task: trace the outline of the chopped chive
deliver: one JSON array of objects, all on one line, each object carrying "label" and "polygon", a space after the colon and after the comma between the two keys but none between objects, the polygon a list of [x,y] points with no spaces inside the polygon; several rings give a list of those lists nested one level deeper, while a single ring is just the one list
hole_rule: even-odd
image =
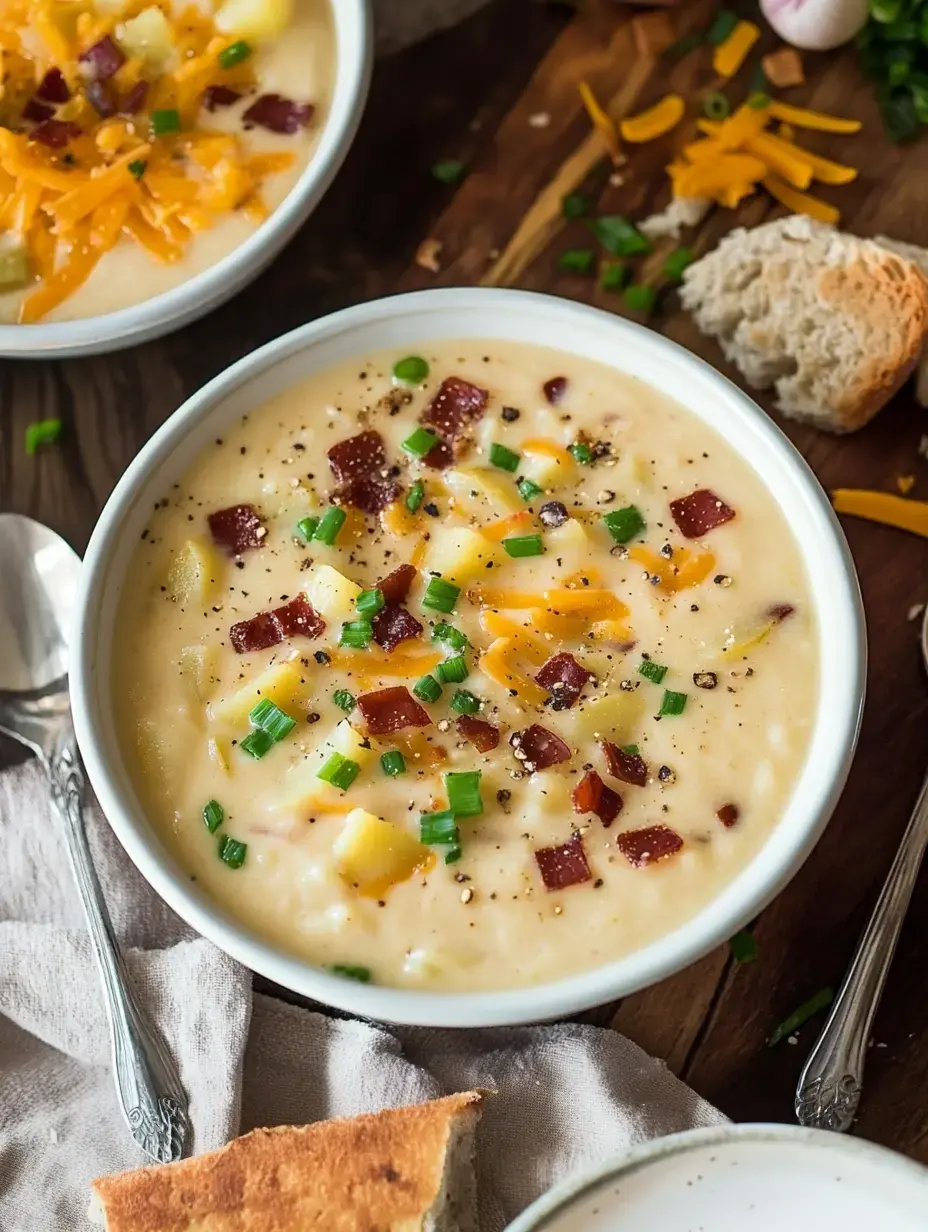
[{"label": "chopped chive", "polygon": [[406,768],[404,756],[399,750],[390,750],[381,755],[381,765],[385,774],[392,777],[396,777],[405,773]]},{"label": "chopped chive", "polygon": [[429,581],[421,601],[423,607],[449,614],[453,611],[460,593],[459,587],[440,578],[433,577]]},{"label": "chopped chive", "polygon": [[450,809],[430,813],[422,814],[420,818],[420,841],[427,845],[438,845],[459,842],[460,836],[456,821],[454,812]]},{"label": "chopped chive", "polygon": [[357,776],[360,770],[359,764],[338,752],[333,752],[318,771],[316,777],[338,788],[343,791],[347,791]]},{"label": "chopped chive", "polygon": [[275,743],[283,739],[296,726],[296,721],[268,698],[262,698],[249,713],[249,721],[257,728],[267,733]]},{"label": "chopped chive", "polygon": [[583,465],[588,464],[593,460],[593,454],[590,446],[584,442],[578,441],[570,445],[568,450],[577,462]]},{"label": "chopped chive", "polygon": [[474,816],[483,813],[483,805],[480,792],[481,771],[470,771],[466,772],[450,772],[443,775],[450,809],[456,817]]},{"label": "chopped chive", "polygon": [[436,674],[441,684],[459,683],[463,682],[469,674],[469,670],[466,658],[462,654],[448,659],[438,665],[436,669]]},{"label": "chopped chive", "polygon": [[385,605],[383,591],[378,588],[360,591],[355,600],[355,605],[359,614],[365,617],[376,615]]},{"label": "chopped chive", "polygon": [[356,708],[356,699],[348,690],[340,689],[333,692],[332,699],[335,705],[346,714],[350,714]]},{"label": "chopped chive", "polygon": [[666,277],[675,281],[679,280],[685,270],[694,260],[694,254],[689,248],[681,246],[668,255],[663,266],[663,272]]},{"label": "chopped chive", "polygon": [[371,641],[373,635],[372,622],[368,619],[361,619],[343,623],[339,638],[339,646],[357,649],[365,649]]},{"label": "chopped chive", "polygon": [[558,268],[564,272],[587,274],[591,272],[595,264],[595,254],[593,250],[588,248],[575,248],[565,250],[560,253],[557,262]]},{"label": "chopped chive", "polygon": [[623,752],[630,755],[635,756],[639,755],[640,752],[638,744],[629,744],[625,746],[621,746]]},{"label": "chopped chive", "polygon": [[544,546],[541,535],[533,534],[524,536],[512,537],[502,540],[502,546],[509,556],[515,558],[523,558],[536,556],[544,554]]},{"label": "chopped chive", "polygon": [[457,690],[452,697],[450,704],[450,708],[454,711],[462,714],[471,715],[476,713],[480,710],[481,702],[475,695],[465,690]]},{"label": "chopped chive", "polygon": [[26,453],[34,456],[41,445],[50,445],[56,443],[60,437],[63,427],[63,421],[58,418],[52,418],[35,422],[27,426],[25,433],[25,445]]},{"label": "chopped chive", "polygon": [[239,748],[256,760],[263,758],[275,742],[269,733],[260,728],[256,728],[250,732],[240,741]]},{"label": "chopped chive", "polygon": [[177,109],[152,110],[150,117],[150,124],[152,137],[158,137],[180,132],[181,128],[179,113]]},{"label": "chopped chive", "polygon": [[461,161],[452,159],[443,159],[432,165],[432,174],[435,179],[444,184],[456,184],[462,179],[465,170],[464,165]]},{"label": "chopped chive", "polygon": [[719,45],[725,41],[738,24],[738,15],[730,10],[720,9],[716,14],[705,34],[705,41],[715,46]]},{"label": "chopped chive", "polygon": [[574,220],[584,217],[589,211],[589,200],[586,196],[576,193],[565,194],[562,200],[562,212],[565,219]]},{"label": "chopped chive", "polygon": [[628,308],[634,311],[649,314],[655,305],[656,294],[653,288],[642,284],[634,284],[624,289],[624,300]]},{"label": "chopped chive", "polygon": [[210,799],[204,807],[202,811],[203,820],[206,827],[211,834],[215,832],[224,820],[224,811],[221,805],[214,799]]},{"label": "chopped chive", "polygon": [[688,694],[665,689],[662,699],[660,707],[658,712],[659,716],[673,716],[682,714],[685,708]]},{"label": "chopped chive", "polygon": [[429,374],[430,368],[428,362],[420,356],[408,356],[396,362],[393,369],[393,375],[395,379],[406,384],[419,384],[426,379]]},{"label": "chopped chive", "polygon": [[432,703],[438,700],[442,692],[442,687],[438,680],[429,673],[417,681],[412,690],[413,694],[421,700]]},{"label": "chopped chive", "polygon": [[603,290],[612,291],[618,291],[624,288],[630,275],[629,268],[620,262],[608,262],[602,264],[600,271],[600,285]]},{"label": "chopped chive", "polygon": [[228,70],[240,64],[250,57],[252,53],[252,48],[245,40],[237,40],[219,52],[217,58],[220,68]]},{"label": "chopped chive", "polygon": [[750,930],[745,929],[731,937],[729,943],[730,950],[733,960],[738,964],[748,964],[756,961],[758,954],[758,947],[756,939]]},{"label": "chopped chive", "polygon": [[543,493],[543,488],[532,480],[527,478],[523,478],[517,483],[518,490],[524,501],[529,502]]},{"label": "chopped chive", "polygon": [[520,462],[520,455],[502,444],[494,443],[490,446],[489,460],[492,465],[508,472],[516,472]]},{"label": "chopped chive", "polygon": [[405,499],[405,506],[411,512],[416,512],[421,504],[424,497],[424,482],[421,480],[416,480],[410,487]]},{"label": "chopped chive", "polygon": [[654,683],[658,684],[662,682],[668,670],[666,666],[661,665],[649,659],[643,659],[638,668],[639,674]]},{"label": "chopped chive", "polygon": [[128,164],[127,168],[130,173],[136,180],[140,180],[144,174],[147,168],[147,160],[141,159],[137,159],[132,161]]},{"label": "chopped chive", "polygon": [[726,96],[718,91],[712,91],[703,99],[702,109],[705,116],[711,120],[720,121],[728,117],[730,113],[730,103]]},{"label": "chopped chive", "polygon": [[227,835],[222,835],[219,840],[218,849],[219,858],[231,869],[240,869],[244,863],[247,851],[247,844],[234,839]]},{"label": "chopped chive", "polygon": [[594,220],[591,225],[594,233],[602,246],[613,255],[622,257],[648,254],[651,250],[651,245],[647,238],[641,234],[633,224],[621,215],[606,215]]},{"label": "chopped chive", "polygon": [[445,855],[444,859],[445,865],[457,862],[462,857],[462,848],[460,844],[454,844],[449,847]]},{"label": "chopped chive", "polygon": [[465,650],[470,644],[466,636],[451,625],[441,622],[432,629],[432,640],[445,642],[455,650]]},{"label": "chopped chive", "polygon": [[347,516],[344,510],[332,505],[326,510],[315,529],[313,536],[314,541],[321,542],[329,546],[333,545],[346,520]]},{"label": "chopped chive", "polygon": [[418,459],[425,457],[439,440],[438,436],[427,429],[420,427],[415,429],[411,435],[400,443],[403,450]]},{"label": "chopped chive", "polygon": [[367,967],[351,964],[333,964],[328,968],[331,973],[336,975],[363,983],[370,983],[372,979],[372,973]]},{"label": "chopped chive", "polygon": [[602,520],[616,544],[625,544],[644,530],[646,525],[645,520],[637,506],[632,505],[604,514]]},{"label": "chopped chive", "polygon": [[297,524],[297,529],[305,541],[309,542],[313,538],[320,521],[318,517],[308,516],[299,520]]},{"label": "chopped chive", "polygon": [[773,1030],[767,1041],[768,1046],[772,1047],[797,1030],[815,1015],[826,1009],[831,1005],[834,998],[834,994],[831,988],[826,987],[820,990],[800,1006]]}]

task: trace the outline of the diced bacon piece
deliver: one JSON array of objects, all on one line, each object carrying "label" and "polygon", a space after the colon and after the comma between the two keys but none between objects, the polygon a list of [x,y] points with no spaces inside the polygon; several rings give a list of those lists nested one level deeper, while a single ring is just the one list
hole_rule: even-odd
[{"label": "diced bacon piece", "polygon": [[391,480],[373,476],[356,478],[341,488],[337,494],[338,503],[346,504],[372,515],[380,512],[395,500],[399,494],[400,489],[398,484]]},{"label": "diced bacon piece", "polygon": [[674,854],[683,847],[683,840],[676,832],[664,825],[659,824],[653,826],[621,833],[616,838],[616,843],[620,851],[633,866],[640,868],[657,862]]},{"label": "diced bacon piece", "polygon": [[489,392],[459,377],[451,376],[444,380],[422,418],[423,422],[435,428],[440,435],[453,441],[464,432],[471,423],[483,416],[489,401]]},{"label": "diced bacon piece", "polygon": [[539,725],[533,724],[522,731],[514,733],[510,738],[510,743],[514,750],[516,758],[529,773],[544,769],[570,759],[570,748],[560,737]]},{"label": "diced bacon piece", "polygon": [[562,845],[536,849],[534,855],[545,886],[548,890],[559,890],[592,880],[592,875],[587,861],[581,835],[575,833],[570,840]]},{"label": "diced bacon piece", "polygon": [[249,619],[232,625],[230,629],[230,640],[237,653],[248,653],[270,647],[279,643],[282,639],[280,625],[272,612],[262,612]]},{"label": "diced bacon piece", "polygon": [[455,460],[453,449],[447,441],[439,440],[423,458],[423,464],[436,469],[445,469],[453,464]]},{"label": "diced bacon piece", "polygon": [[60,69],[52,66],[45,74],[36,91],[36,97],[48,103],[59,104],[67,102],[70,98],[70,91],[65,78]]},{"label": "diced bacon piece", "polygon": [[796,609],[790,604],[777,604],[768,609],[767,615],[769,619],[779,623],[793,615]]},{"label": "diced bacon piece", "polygon": [[431,724],[431,719],[428,713],[404,686],[394,686],[371,693],[361,695],[356,699],[371,735],[383,735],[408,727],[423,727]]},{"label": "diced bacon piece", "polygon": [[546,381],[542,388],[545,397],[549,404],[554,405],[558,404],[563,398],[566,392],[568,384],[567,378],[563,376],[557,376]]},{"label": "diced bacon piece", "polygon": [[112,91],[107,83],[103,81],[93,80],[87,86],[85,92],[87,98],[101,118],[109,118],[117,113],[117,105]]},{"label": "diced bacon piece", "polygon": [[727,828],[731,828],[736,825],[740,817],[740,809],[735,803],[727,803],[717,810],[716,815],[717,819]]},{"label": "diced bacon piece", "polygon": [[210,514],[207,519],[212,537],[215,543],[231,555],[239,555],[246,549],[259,546],[264,536],[260,518],[253,506],[245,504],[231,507]]},{"label": "diced bacon piece", "polygon": [[689,539],[700,538],[712,530],[736,517],[735,511],[709,489],[699,489],[684,497],[670,502],[670,510],[677,525],[684,537]]},{"label": "diced bacon piece", "polygon": [[23,117],[28,120],[33,122],[38,123],[51,119],[54,115],[54,108],[51,106],[38,100],[36,96],[28,101],[23,109]]},{"label": "diced bacon piece", "polygon": [[456,728],[460,736],[474,746],[478,752],[485,753],[493,750],[498,746],[500,738],[499,730],[489,723],[470,715],[462,715],[457,718]]},{"label": "diced bacon piece", "polygon": [[117,44],[109,35],[105,36],[85,51],[79,57],[79,61],[88,77],[97,81],[103,81],[113,76],[125,62],[125,56]]},{"label": "diced bacon piece", "polygon": [[609,741],[601,741],[600,744],[606,760],[608,773],[619,780],[632,785],[643,786],[647,785],[648,775],[647,766],[641,755],[629,753]]},{"label": "diced bacon piece", "polygon": [[44,120],[30,134],[31,139],[53,149],[62,149],[72,140],[80,136],[82,131],[78,125],[69,121],[61,121],[53,118]]},{"label": "diced bacon piece", "polygon": [[204,91],[202,100],[204,108],[211,113],[220,108],[230,106],[242,97],[241,93],[227,86],[219,85],[211,85]]},{"label": "diced bacon piece", "polygon": [[358,478],[367,477],[386,468],[387,460],[383,439],[378,431],[365,431],[329,447],[327,454],[332,471],[338,483],[345,483]]},{"label": "diced bacon piece", "polygon": [[262,127],[279,134],[293,134],[309,124],[316,108],[311,104],[301,104],[275,93],[261,95],[243,114],[243,122],[246,128],[255,125]]},{"label": "diced bacon piece", "polygon": [[315,610],[304,596],[300,595],[287,604],[274,610],[272,614],[279,624],[283,638],[298,636],[313,638],[320,636],[325,630],[326,622]]},{"label": "diced bacon piece", "polygon": [[378,583],[378,587],[382,591],[386,606],[402,604],[406,599],[410,588],[417,575],[417,571],[413,565],[407,563],[399,566],[384,579]]},{"label": "diced bacon piece", "polygon": [[572,707],[579,697],[586,683],[593,678],[593,674],[581,666],[569,652],[561,652],[548,659],[541,667],[535,678],[536,682],[552,694],[552,709],[560,710]]},{"label": "diced bacon piece", "polygon": [[622,810],[623,802],[621,796],[606,785],[596,771],[590,769],[573,789],[572,798],[575,811],[580,814],[593,813],[599,818],[605,828],[609,827]]},{"label": "diced bacon piece", "polygon": [[399,605],[387,605],[373,617],[372,624],[374,641],[388,653],[405,640],[419,637],[423,631],[423,626],[409,611]]},{"label": "diced bacon piece", "polygon": [[[140,111],[147,100],[150,88],[150,82],[141,79],[129,89],[119,104],[119,112],[124,115],[134,115]],[[223,87],[214,87],[219,90]]]}]

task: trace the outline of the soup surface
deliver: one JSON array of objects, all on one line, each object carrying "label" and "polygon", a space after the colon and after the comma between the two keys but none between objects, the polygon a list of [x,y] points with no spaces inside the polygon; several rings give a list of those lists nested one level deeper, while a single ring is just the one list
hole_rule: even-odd
[{"label": "soup surface", "polygon": [[496,989],[547,981],[607,963],[685,924],[750,862],[779,819],[802,766],[817,702],[817,633],[799,553],[783,515],[752,471],[694,416],[640,381],[573,356],[521,345],[460,340],[410,356],[379,354],[319,374],[229,427],[153,510],[123,587],[113,654],[114,699],[127,762],[147,812],[185,870],[238,919],[284,948],[347,975],[397,986],[453,990]]}]

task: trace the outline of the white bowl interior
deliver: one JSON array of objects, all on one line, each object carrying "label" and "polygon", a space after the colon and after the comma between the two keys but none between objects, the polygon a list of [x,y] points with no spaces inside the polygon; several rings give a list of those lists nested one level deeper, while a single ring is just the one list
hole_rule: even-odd
[{"label": "white bowl interior", "polygon": [[[614,999],[671,974],[732,935],[773,897],[803,862],[831,814],[849,769],[862,707],[865,647],[860,597],[849,553],[829,502],[800,456],[758,406],[706,364],[653,332],[594,309],[545,296],[504,290],[451,289],[423,292],[355,307],[308,325],[246,357],[200,391],[158,431],[124,474],[101,517],[88,548],[80,624],[76,634],[72,697],[81,749],[103,809],[128,853],[157,891],[192,925],[245,964],[288,988],[363,1016],[426,1025],[493,1025],[551,1018]],[[806,761],[782,819],[759,854],[712,903],[682,928],[615,963],[557,982],[505,993],[441,994],[372,987],[342,980],[278,950],[244,928],[188,881],[147,821],[119,754],[109,700],[112,683],[109,650],[119,592],[128,562],[153,504],[224,427],[291,385],[344,360],[386,348],[408,349],[455,337],[521,341],[554,347],[632,374],[686,405],[745,459],[779,503],[801,546],[817,616],[821,670],[818,708]]]},{"label": "white bowl interior", "polygon": [[214,265],[163,294],[100,317],[31,325],[0,325],[0,356],[65,356],[106,352],[150,339],[179,328],[223,303],[258,275],[294,235],[324,195],[348,151],[361,118],[370,78],[373,38],[369,0],[330,0],[335,35],[337,63],[332,101],[319,142],[305,170],[284,201],[246,242],[240,245]]}]

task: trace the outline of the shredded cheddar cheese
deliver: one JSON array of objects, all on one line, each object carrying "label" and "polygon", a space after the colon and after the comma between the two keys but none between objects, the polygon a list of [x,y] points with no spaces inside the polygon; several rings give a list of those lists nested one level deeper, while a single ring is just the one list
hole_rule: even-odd
[{"label": "shredded cheddar cheese", "polygon": [[685,110],[685,103],[681,96],[674,94],[668,94],[654,106],[636,115],[622,119],[620,126],[620,132],[623,139],[630,144],[644,143],[655,139],[672,130],[682,120]]},{"label": "shredded cheddar cheese", "polygon": [[496,639],[482,655],[479,662],[480,669],[492,680],[506,690],[516,690],[520,699],[534,705],[543,705],[547,698],[547,691],[523,674],[514,663],[516,647],[510,638],[501,637]]},{"label": "shredded cheddar cheese", "polygon": [[864,490],[839,489],[832,492],[833,505],[838,514],[846,514],[885,524],[928,538],[928,502],[914,500],[888,493]]},{"label": "shredded cheddar cheese", "polygon": [[713,68],[716,73],[726,78],[731,78],[738,72],[754,45],[760,37],[760,30],[753,22],[743,20],[738,22],[728,37],[713,50]]},{"label": "shredded cheddar cheese", "polygon": [[586,81],[581,81],[578,87],[583,104],[594,127],[601,136],[612,161],[616,166],[623,162],[623,157],[617,129],[615,123],[598,101],[591,88]]}]

